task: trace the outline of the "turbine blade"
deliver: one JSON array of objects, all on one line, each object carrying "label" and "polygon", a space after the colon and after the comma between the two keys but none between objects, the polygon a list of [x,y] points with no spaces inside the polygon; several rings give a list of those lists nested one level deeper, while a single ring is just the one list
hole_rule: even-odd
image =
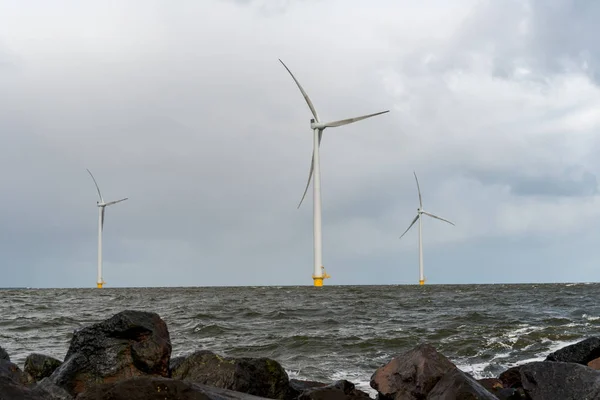
[{"label": "turbine blade", "polygon": [[330,122],[325,123],[325,127],[336,127],[356,122],[365,119],[379,115],[389,112],[389,110],[388,110],[376,113],[362,116],[353,118]]},{"label": "turbine blade", "polygon": [[[304,199],[309,188],[313,173],[314,165],[314,149],[313,152],[311,159],[311,163],[308,180],[302,197],[299,204],[298,203],[297,209],[299,209]],[[323,131],[321,130],[319,131],[318,140],[318,146],[320,147]]]},{"label": "turbine blade", "polygon": [[99,196],[101,201],[104,202],[104,201],[101,194],[99,187],[93,175],[89,169],[86,169],[88,173],[89,173],[93,180],[97,189]]},{"label": "turbine blade", "polygon": [[105,217],[105,207],[102,207],[101,210],[101,229],[103,230],[104,221]]},{"label": "turbine blade", "polygon": [[417,176],[415,171],[413,171],[416,181],[418,190],[419,198],[420,208],[422,208],[422,198],[420,190],[420,188]]},{"label": "turbine blade", "polygon": [[106,203],[106,206],[108,206],[119,203],[120,202],[127,200],[129,198],[124,198],[119,200],[113,201]]},{"label": "turbine blade", "polygon": [[435,215],[428,212],[422,211],[425,214],[429,216],[440,220],[448,223],[455,226],[456,225],[452,222],[441,217]]},{"label": "turbine blade", "polygon": [[316,122],[319,122],[319,118],[315,108],[307,94],[289,68],[285,65],[281,59],[279,59],[279,60],[289,73],[297,85],[302,94],[306,101],[314,117]]},{"label": "turbine blade", "polygon": [[406,230],[400,237],[400,239],[406,234],[419,218],[419,214],[417,214],[417,215],[413,220],[409,226]]}]

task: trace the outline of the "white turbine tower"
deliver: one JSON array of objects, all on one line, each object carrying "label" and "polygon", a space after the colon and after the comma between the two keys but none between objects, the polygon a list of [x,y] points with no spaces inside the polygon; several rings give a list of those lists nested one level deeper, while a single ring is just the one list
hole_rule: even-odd
[{"label": "white turbine tower", "polygon": [[448,223],[452,225],[456,225],[450,221],[423,210],[422,199],[418,179],[416,174],[417,173],[413,171],[416,181],[419,197],[419,207],[417,210],[417,214],[407,229],[400,237],[401,238],[407,233],[417,220],[419,220],[419,284],[423,286],[425,281],[424,277],[423,262],[422,237],[422,216],[423,214],[440,220]]},{"label": "white turbine tower", "polygon": [[314,254],[314,269],[313,276],[314,286],[323,286],[323,279],[331,278],[325,271],[322,261],[322,242],[321,219],[321,192],[320,169],[320,156],[319,149],[322,136],[324,130],[329,127],[338,127],[389,112],[389,110],[353,118],[330,122],[321,122],[315,108],[307,94],[290,70],[281,60],[279,60],[294,80],[305,100],[313,116],[310,126],[313,131],[313,151],[309,175],[306,187],[303,195],[298,207],[299,208],[306,194],[312,178],[313,178],[313,218]]},{"label": "white turbine tower", "polygon": [[97,288],[102,288],[104,283],[102,276],[102,238],[104,219],[105,207],[127,200],[129,198],[125,198],[118,200],[109,202],[105,202],[102,196],[98,185],[93,175],[89,169],[87,170],[94,182],[98,192],[100,200],[97,204],[99,211],[98,241],[98,259],[97,282]]}]

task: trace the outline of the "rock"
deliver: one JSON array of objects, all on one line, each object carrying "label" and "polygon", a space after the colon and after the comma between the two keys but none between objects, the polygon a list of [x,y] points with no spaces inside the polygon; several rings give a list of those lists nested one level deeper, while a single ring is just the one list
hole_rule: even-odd
[{"label": "rock", "polygon": [[508,369],[499,375],[498,379],[503,383],[504,387],[509,388],[522,388],[522,380],[521,376],[520,371],[521,366],[517,366]]},{"label": "rock", "polygon": [[18,383],[9,377],[4,375],[0,375],[0,400],[49,400],[48,398],[40,394],[34,392],[25,386]]},{"label": "rock", "polygon": [[341,380],[329,385],[310,388],[303,391],[298,398],[298,400],[345,400],[358,399],[367,400],[371,398],[366,392],[356,389],[354,384],[346,380]]},{"label": "rock", "polygon": [[50,377],[53,383],[65,389],[73,396],[85,391],[93,385],[147,375],[168,376],[171,347],[169,333],[165,322],[155,313],[136,311],[123,311],[106,320],[94,325],[82,328],[74,333],[68,352],[63,363]]},{"label": "rock", "polygon": [[327,386],[327,384],[325,383],[313,381],[309,381],[293,379],[290,379],[289,382],[291,388],[296,391],[301,392],[308,389],[312,389]]},{"label": "rock", "polygon": [[34,383],[34,379],[28,374],[23,372],[18,366],[9,361],[4,360],[0,360],[0,375],[12,380],[19,385],[30,385]]},{"label": "rock", "polygon": [[453,369],[444,375],[435,386],[428,394],[426,400],[454,400],[458,399],[463,400],[498,400],[498,398],[491,393],[474,379],[458,369]]},{"label": "rock", "polygon": [[488,391],[494,395],[500,400],[515,400],[526,399],[523,389],[517,389],[508,387],[504,387],[504,383],[500,379],[494,378],[483,378],[476,381]]},{"label": "rock", "polygon": [[74,398],[65,390],[57,386],[48,378],[43,378],[31,391],[41,396],[47,400],[73,400]]},{"label": "rock", "polygon": [[379,392],[379,398],[393,398],[401,400],[425,399],[428,394],[445,374],[457,368],[454,364],[428,344],[421,344],[413,349],[392,359],[389,363],[377,369],[371,378],[370,386]]},{"label": "rock", "polygon": [[587,363],[587,366],[591,368],[596,370],[600,370],[600,358],[595,358],[597,359],[592,360]]},{"label": "rock", "polygon": [[185,381],[165,378],[145,376],[112,383],[107,383],[95,386],[78,396],[76,400],[259,400],[263,398],[241,393]]},{"label": "rock", "polygon": [[513,385],[519,385],[519,383],[530,400],[573,400],[596,399],[600,399],[600,372],[594,370],[582,365],[575,363],[542,361],[526,364],[519,367],[511,368],[511,376],[517,371],[520,375],[520,384],[517,379],[512,379]]},{"label": "rock", "polygon": [[187,357],[183,356],[179,356],[170,359],[169,368],[170,372],[171,372],[177,368],[185,359]]},{"label": "rock", "polygon": [[0,360],[3,360],[10,361],[10,358],[7,352],[1,347],[0,348]]},{"label": "rock", "polygon": [[171,373],[172,378],[203,384],[273,399],[285,399],[289,397],[290,386],[287,374],[281,365],[276,361],[266,358],[234,358],[222,357],[209,351],[202,350],[187,356]]},{"label": "rock", "polygon": [[555,361],[576,363],[584,365],[593,360],[600,357],[600,338],[596,337],[592,337],[563,348],[547,356],[546,361]]},{"label": "rock", "polygon": [[39,381],[45,378],[50,376],[62,363],[62,362],[49,356],[33,353],[35,354],[31,354],[26,358],[24,366],[24,371],[32,376],[35,381]]}]

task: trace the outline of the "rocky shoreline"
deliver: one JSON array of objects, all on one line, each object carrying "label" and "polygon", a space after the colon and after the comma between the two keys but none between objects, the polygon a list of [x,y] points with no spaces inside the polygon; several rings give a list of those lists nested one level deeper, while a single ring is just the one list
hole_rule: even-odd
[{"label": "rocky shoreline", "polygon": [[[40,354],[28,355],[23,370],[10,361],[10,356],[0,346],[0,400],[135,400],[139,399],[184,400],[247,400],[263,398],[283,400],[370,400],[369,395],[347,380],[325,383],[290,379],[284,369],[277,361],[266,358],[236,358],[224,357],[207,350],[193,352],[185,356],[171,358],[171,342],[167,326],[157,313],[126,310],[98,323],[75,331],[64,361]],[[378,400],[494,399],[499,400],[525,399],[536,400],[583,400],[600,399],[600,338],[592,337],[548,355],[545,361],[531,362],[508,369],[495,378],[477,379],[464,372],[429,344],[421,344],[409,351],[395,357],[372,373],[370,384],[377,392]]]}]

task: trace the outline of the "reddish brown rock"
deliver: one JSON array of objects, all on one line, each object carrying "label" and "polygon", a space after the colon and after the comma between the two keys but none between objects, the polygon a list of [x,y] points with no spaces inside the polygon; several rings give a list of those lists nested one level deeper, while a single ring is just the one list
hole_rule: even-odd
[{"label": "reddish brown rock", "polygon": [[402,400],[424,399],[446,373],[457,369],[454,364],[428,344],[421,344],[413,349],[392,359],[389,363],[377,369],[371,378],[370,386],[379,392],[379,398]]},{"label": "reddish brown rock", "polygon": [[587,363],[587,366],[591,368],[596,370],[600,370],[600,358],[595,358],[597,359],[592,360]]}]

